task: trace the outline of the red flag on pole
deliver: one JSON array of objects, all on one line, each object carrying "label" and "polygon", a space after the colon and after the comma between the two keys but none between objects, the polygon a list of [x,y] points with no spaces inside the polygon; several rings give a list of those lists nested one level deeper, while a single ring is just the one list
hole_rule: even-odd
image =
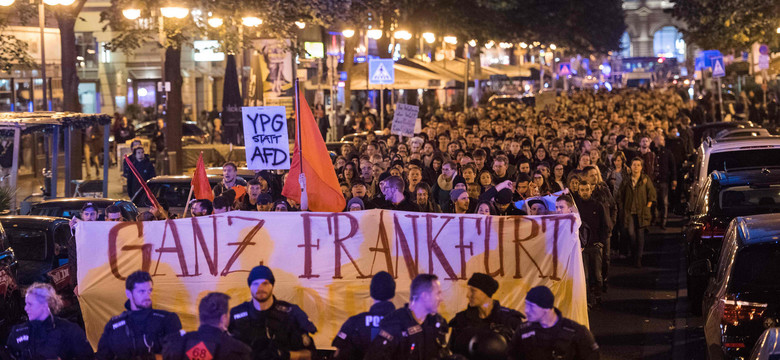
[{"label": "red flag on pole", "polygon": [[208,178],[202,156],[202,151],[199,156],[198,162],[191,181],[191,186],[193,190],[193,195],[195,199],[207,199],[213,201],[214,197],[212,191]]},{"label": "red flag on pole", "polygon": [[128,167],[141,185],[148,198],[153,206],[165,216],[165,218],[168,218],[168,215],[164,208],[161,207],[158,201],[142,177],[132,163],[132,162],[127,154],[125,157],[125,162]]},{"label": "red flag on pole", "polygon": [[[291,168],[281,194],[300,203],[301,199],[301,189],[299,183],[299,176],[302,170],[306,178],[306,188],[309,210],[317,212],[338,212],[344,210],[346,201],[341,191],[334,167],[314,117],[303,95],[299,93],[298,123],[296,128],[298,132],[295,142],[295,146],[291,163]],[[301,151],[301,144],[307,144]]]}]

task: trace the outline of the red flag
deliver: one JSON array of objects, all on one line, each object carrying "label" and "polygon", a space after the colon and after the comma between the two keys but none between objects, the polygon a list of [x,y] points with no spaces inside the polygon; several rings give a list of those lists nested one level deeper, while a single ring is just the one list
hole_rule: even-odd
[{"label": "red flag", "polygon": [[214,197],[212,191],[206,172],[205,167],[202,156],[202,151],[199,156],[198,162],[191,181],[191,186],[193,190],[193,195],[195,199],[207,199],[213,201]]},{"label": "red flag", "polygon": [[163,214],[164,214],[165,218],[168,218],[168,214],[160,205],[158,201],[146,183],[146,182],[138,172],[132,163],[129,157],[126,154],[125,159],[126,164],[132,172],[138,181],[141,185],[148,198],[154,207]]},{"label": "red flag", "polygon": [[[294,152],[291,161],[291,168],[281,194],[300,203],[301,189],[298,181],[302,168],[306,178],[306,182],[309,210],[317,212],[336,212],[343,211],[346,205],[346,201],[341,191],[338,179],[329,154],[314,117],[303,95],[299,94],[300,107],[298,110],[300,122],[296,128],[301,132],[296,136]],[[306,145],[301,149],[300,142]]]}]

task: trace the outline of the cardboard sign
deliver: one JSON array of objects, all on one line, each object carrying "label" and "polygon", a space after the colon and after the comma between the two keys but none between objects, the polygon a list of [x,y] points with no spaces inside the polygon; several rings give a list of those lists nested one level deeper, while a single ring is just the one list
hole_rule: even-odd
[{"label": "cardboard sign", "polygon": [[393,134],[410,137],[414,135],[416,122],[418,117],[419,106],[398,103],[395,110],[392,124],[391,133]]},{"label": "cardboard sign", "polygon": [[290,169],[290,163],[289,144],[287,128],[286,110],[284,106],[267,106],[263,107],[242,107],[242,112],[247,168],[254,170],[265,170]]},{"label": "cardboard sign", "polygon": [[177,312],[186,331],[198,329],[198,303],[208,292],[217,291],[231,294],[230,307],[251,299],[246,276],[255,265],[264,264],[272,269],[276,280],[273,292],[276,298],[298,304],[318,328],[313,340],[318,347],[328,347],[346,318],[369,309],[372,301],[368,294],[371,277],[379,271],[388,271],[396,279],[396,296],[391,300],[398,308],[408,301],[411,281],[417,274],[434,273],[439,277],[443,294],[439,312],[448,320],[467,306],[468,280],[475,271],[490,274],[500,285],[494,297],[507,307],[523,310],[526,292],[537,284],[549,287],[555,296],[555,305],[566,317],[588,326],[586,287],[579,240],[580,217],[576,214],[533,216],[489,216],[474,214],[440,214],[373,210],[339,213],[233,211],[216,215],[160,221],[134,222],[79,222],[76,229],[79,297],[89,340],[96,346],[107,320],[125,310],[125,277],[139,269],[148,270],[154,280],[155,290],[152,297],[154,308]]}]

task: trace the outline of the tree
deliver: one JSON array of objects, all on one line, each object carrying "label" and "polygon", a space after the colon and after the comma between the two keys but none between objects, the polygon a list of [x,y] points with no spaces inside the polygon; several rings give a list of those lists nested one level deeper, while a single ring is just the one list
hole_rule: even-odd
[{"label": "tree", "polygon": [[776,0],[721,0],[717,1],[703,0],[672,0],[674,7],[672,11],[673,16],[685,22],[688,28],[682,30],[687,41],[706,49],[717,49],[726,51],[734,49],[744,49],[755,43],[765,43],[777,49],[780,45],[776,30],[780,23],[780,3]]},{"label": "tree", "polygon": [[0,71],[9,72],[13,69],[28,68],[34,68],[36,64],[28,52],[29,50],[28,44],[12,35],[6,33],[6,30],[10,23],[11,19],[17,19],[24,24],[32,15],[34,10],[29,4],[22,2],[15,2],[12,7],[6,8],[0,7]]}]

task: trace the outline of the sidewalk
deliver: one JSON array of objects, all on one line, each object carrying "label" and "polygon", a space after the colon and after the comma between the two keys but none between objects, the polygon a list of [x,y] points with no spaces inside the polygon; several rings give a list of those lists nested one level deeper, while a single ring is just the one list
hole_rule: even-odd
[{"label": "sidewalk", "polygon": [[[27,198],[32,196],[31,201],[41,201],[40,195],[42,192],[41,188],[44,184],[44,178],[40,176],[36,178],[29,174],[20,176],[17,181],[17,203],[19,204]],[[123,179],[121,175],[121,169],[116,166],[109,167],[108,197],[118,199],[129,199],[128,195],[123,190]],[[58,197],[64,197],[65,189],[64,170],[60,169],[58,176],[57,189]],[[87,174],[87,168],[82,168],[82,173]],[[102,167],[100,170],[100,177],[97,179],[102,179]],[[94,175],[94,168],[92,170]],[[93,176],[91,179],[95,179]],[[37,196],[32,195],[37,194]]]}]

